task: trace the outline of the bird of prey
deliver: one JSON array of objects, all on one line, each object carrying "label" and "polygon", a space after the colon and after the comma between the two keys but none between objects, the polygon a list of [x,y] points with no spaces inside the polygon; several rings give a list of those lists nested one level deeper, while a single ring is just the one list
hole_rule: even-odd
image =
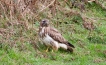
[{"label": "bird of prey", "polygon": [[40,22],[39,31],[39,35],[40,39],[44,44],[45,46],[46,44],[47,48],[46,53],[48,50],[48,48],[51,48],[56,51],[60,48],[62,48],[70,52],[73,52],[73,48],[75,48],[74,45],[73,45],[65,39],[59,31],[53,27],[50,26],[50,23],[48,19],[44,19]]}]

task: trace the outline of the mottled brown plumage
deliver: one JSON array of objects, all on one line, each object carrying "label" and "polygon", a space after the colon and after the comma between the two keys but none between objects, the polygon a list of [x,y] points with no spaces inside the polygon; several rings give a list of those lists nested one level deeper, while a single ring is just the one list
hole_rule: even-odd
[{"label": "mottled brown plumage", "polygon": [[51,46],[52,48],[56,48],[57,51],[59,47],[60,49],[60,47],[72,52],[73,52],[73,50],[74,46],[67,41],[61,34],[58,30],[54,28],[49,25],[49,20],[45,19],[40,22],[39,34],[40,38],[46,46]]}]

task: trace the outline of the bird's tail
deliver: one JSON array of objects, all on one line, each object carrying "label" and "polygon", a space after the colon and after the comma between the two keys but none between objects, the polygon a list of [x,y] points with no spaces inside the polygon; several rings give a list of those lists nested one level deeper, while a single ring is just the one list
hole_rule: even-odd
[{"label": "bird's tail", "polygon": [[71,48],[75,48],[75,46],[68,42],[67,41],[68,46],[73,47]]},{"label": "bird's tail", "polygon": [[74,45],[73,45],[68,42],[65,44],[61,44],[60,42],[59,47],[60,47],[67,50],[67,51],[72,52],[73,52],[73,48],[75,48]]},{"label": "bird's tail", "polygon": [[68,42],[67,45],[68,43],[67,47],[67,51],[73,52],[73,48],[75,48],[75,46]]}]

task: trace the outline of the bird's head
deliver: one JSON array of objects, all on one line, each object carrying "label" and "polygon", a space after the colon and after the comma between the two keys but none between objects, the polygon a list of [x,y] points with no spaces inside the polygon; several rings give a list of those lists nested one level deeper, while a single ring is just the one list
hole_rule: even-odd
[{"label": "bird's head", "polygon": [[40,26],[44,27],[48,27],[49,25],[49,20],[48,19],[44,19],[40,22]]}]

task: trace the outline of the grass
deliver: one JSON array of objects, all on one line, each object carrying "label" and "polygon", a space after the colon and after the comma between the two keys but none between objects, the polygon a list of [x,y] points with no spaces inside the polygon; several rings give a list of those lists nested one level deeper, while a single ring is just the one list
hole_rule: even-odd
[{"label": "grass", "polygon": [[[78,24],[74,23],[73,22],[71,18],[66,18],[63,20],[68,22],[68,24],[63,24],[63,23],[59,25],[58,29],[61,31],[62,31],[64,37],[76,47],[74,50],[75,50],[73,54],[66,52],[62,50],[60,50],[56,52],[44,52],[44,48],[41,47],[40,50],[36,50],[32,47],[34,46],[30,44],[29,39],[30,38],[35,39],[37,33],[36,32],[37,31],[25,30],[24,30],[22,35],[24,39],[20,40],[17,40],[17,38],[21,38],[21,35],[18,33],[16,32],[22,31],[21,28],[15,28],[16,33],[9,39],[11,39],[10,41],[17,41],[15,45],[11,47],[11,45],[9,45],[9,41],[5,42],[5,43],[0,44],[0,65],[106,65],[106,22],[105,20],[97,19],[96,22],[98,24],[94,24],[97,26],[96,30],[92,31],[90,36],[88,36],[89,31],[82,27],[81,23]],[[90,9],[89,11],[85,12],[87,16],[92,17],[106,18],[104,13],[106,13],[106,11],[104,11],[95,5],[91,5],[87,8]],[[34,26],[38,28],[39,25],[37,21]],[[80,23],[81,20],[74,18],[72,18],[78,20]],[[1,37],[0,38],[2,40],[5,38]],[[5,27],[5,25],[0,26],[3,27]],[[30,32],[35,32],[33,33],[31,34]],[[13,27],[9,27],[10,29]],[[25,40],[27,39],[28,41]],[[92,15],[91,13],[92,11]],[[2,24],[4,24],[3,22]],[[39,45],[39,42],[38,43]]]}]

